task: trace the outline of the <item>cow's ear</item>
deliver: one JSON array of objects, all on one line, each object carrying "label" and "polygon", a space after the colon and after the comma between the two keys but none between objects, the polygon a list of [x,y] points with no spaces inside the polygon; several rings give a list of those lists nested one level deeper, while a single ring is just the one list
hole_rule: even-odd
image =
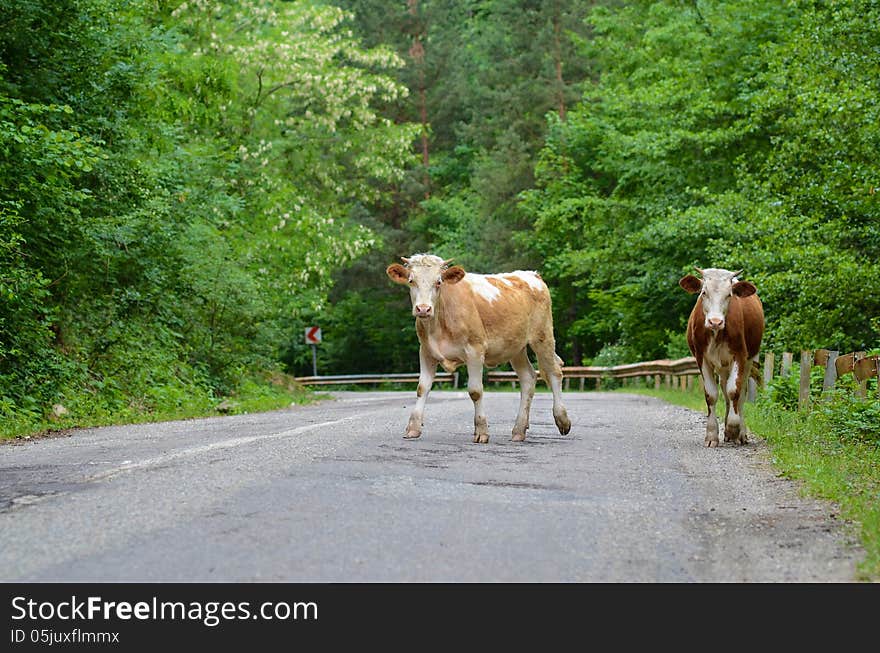
[{"label": "cow's ear", "polygon": [[733,294],[739,297],[747,297],[756,293],[756,286],[750,282],[746,281],[739,281],[733,285],[732,290]]},{"label": "cow's ear", "polygon": [[462,267],[457,265],[446,269],[442,273],[442,278],[445,283],[452,284],[457,283],[463,279],[466,273]]},{"label": "cow's ear", "polygon": [[702,288],[702,282],[696,277],[690,274],[680,278],[679,284],[684,290],[691,294],[694,294],[700,292]]},{"label": "cow's ear", "polygon": [[387,267],[386,272],[390,279],[396,283],[401,284],[407,284],[409,281],[409,271],[402,265],[398,263],[394,263]]}]

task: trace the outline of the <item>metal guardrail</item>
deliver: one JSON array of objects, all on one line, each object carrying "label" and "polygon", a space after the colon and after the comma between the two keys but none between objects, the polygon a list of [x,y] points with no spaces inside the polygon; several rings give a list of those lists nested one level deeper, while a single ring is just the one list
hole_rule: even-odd
[{"label": "metal guardrail", "polygon": [[[389,382],[402,383],[417,383],[419,379],[419,372],[413,373],[371,374],[339,375],[295,377],[295,381],[304,385],[351,385],[365,383],[385,383]],[[458,388],[458,373],[438,372],[435,376],[435,382],[453,382],[454,387]]]},{"label": "metal guardrail", "polygon": [[[562,368],[565,381],[565,389],[569,389],[571,378],[580,379],[580,389],[584,390],[584,379],[595,379],[599,389],[603,379],[612,378],[628,379],[639,377],[654,377],[655,386],[660,387],[660,377],[665,377],[667,387],[672,384],[671,377],[680,377],[682,386],[691,378],[699,374],[695,359],[691,357],[674,360],[667,359],[613,366],[566,366]],[[420,375],[416,373],[342,375],[295,377],[296,381],[304,385],[332,385],[370,383],[417,383]],[[519,381],[514,371],[498,371],[490,370],[487,374],[487,382],[491,383],[510,382],[515,384]],[[459,378],[458,373],[437,372],[434,382],[453,382],[453,387],[458,388]]]},{"label": "metal guardrail", "polygon": [[[585,379],[595,379],[595,389],[601,389],[603,381],[610,378],[623,380],[625,386],[630,379],[643,378],[657,389],[662,386],[688,389],[698,382],[700,373],[693,356],[673,360],[665,359],[612,366],[563,366],[564,389],[569,390],[572,379],[580,379],[580,390],[585,390]],[[852,373],[859,385],[858,394],[865,398],[868,379],[875,377],[880,378],[880,356],[869,356],[864,352],[855,352],[839,355],[837,351],[820,349],[813,351],[801,351],[799,405],[801,409],[809,409],[810,397],[810,369],[816,365],[826,368],[823,392],[833,388],[837,378]],[[295,377],[295,381],[307,386],[373,383],[418,383],[419,372],[406,373],[340,375]],[[487,374],[487,383],[509,382],[516,386],[518,379],[515,372],[490,370]],[[763,380],[766,385],[775,375],[775,358],[773,352],[768,352],[764,354]],[[459,373],[438,372],[435,376],[435,382],[452,382],[454,389],[459,387]],[[785,351],[782,355],[781,375],[787,375],[793,364],[793,354]],[[750,380],[748,400],[754,400],[756,389]]]},{"label": "metal guardrail", "polygon": [[[653,378],[654,386],[660,388],[662,376],[668,388],[672,385],[675,377],[681,387],[686,387],[700,373],[693,356],[674,360],[665,359],[613,366],[563,366],[564,388],[569,390],[571,379],[580,379],[580,390],[584,389],[586,379],[596,379],[596,389],[600,389],[603,380],[610,378],[627,380],[633,378]],[[518,380],[515,371],[490,371],[487,376],[487,381],[495,383],[507,381],[515,384]]]}]

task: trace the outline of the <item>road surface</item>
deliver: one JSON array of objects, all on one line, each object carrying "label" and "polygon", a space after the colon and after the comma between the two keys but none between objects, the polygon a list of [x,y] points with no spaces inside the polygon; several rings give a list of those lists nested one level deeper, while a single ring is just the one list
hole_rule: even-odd
[{"label": "road surface", "polygon": [[763,442],[707,449],[703,445],[704,415],[647,397],[613,393],[565,393],[573,429],[561,437],[553,424],[550,394],[536,394],[527,442],[509,441],[519,395],[509,392],[487,392],[485,399],[491,436],[488,446],[472,443],[472,404],[464,391],[431,394],[421,440],[402,439],[414,392],[335,392],[332,400],[267,413],[73,431],[71,435],[0,445],[0,580],[7,582],[196,582],[672,582],[851,582],[862,554],[851,527],[836,518],[834,504],[803,498],[796,483],[776,475]]}]

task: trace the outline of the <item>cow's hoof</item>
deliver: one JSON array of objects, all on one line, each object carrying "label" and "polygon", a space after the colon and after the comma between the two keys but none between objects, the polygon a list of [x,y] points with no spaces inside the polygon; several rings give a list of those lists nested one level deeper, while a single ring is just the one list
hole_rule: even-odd
[{"label": "cow's hoof", "polygon": [[744,442],[745,435],[740,425],[725,425],[724,432],[724,442],[731,442],[735,444],[739,444]]},{"label": "cow's hoof", "polygon": [[554,415],[555,422],[559,431],[561,435],[566,435],[570,432],[571,428],[571,422],[567,415],[563,413],[562,415],[558,416]]},{"label": "cow's hoof", "polygon": [[489,433],[475,433],[473,441],[475,443],[488,443],[489,439]]},{"label": "cow's hoof", "polygon": [[417,432],[407,431],[403,437],[405,439],[418,439],[422,433],[418,432]]},{"label": "cow's hoof", "polygon": [[718,447],[719,443],[718,439],[717,438],[713,439],[707,438],[705,440],[705,446],[708,447]]},{"label": "cow's hoof", "polygon": [[520,442],[525,441],[526,437],[526,433],[518,433],[514,432],[512,436],[511,440],[515,442]]}]

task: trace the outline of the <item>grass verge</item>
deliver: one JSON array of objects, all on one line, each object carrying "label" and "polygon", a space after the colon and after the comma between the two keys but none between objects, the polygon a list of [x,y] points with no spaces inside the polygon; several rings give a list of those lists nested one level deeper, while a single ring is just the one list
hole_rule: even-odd
[{"label": "grass verge", "polygon": [[[762,394],[756,403],[747,405],[746,418],[749,429],[768,442],[773,462],[783,476],[803,482],[806,493],[810,496],[833,501],[839,505],[841,517],[852,523],[867,554],[857,570],[859,580],[877,582],[880,578],[880,441],[860,435],[857,424],[848,425],[846,418],[859,410],[848,408],[856,403],[849,397],[838,398],[836,403],[819,404],[807,414],[779,407]],[[705,403],[700,390],[689,391],[627,387],[621,391],[654,396],[673,404],[697,410],[705,414]]]},{"label": "grass verge", "polygon": [[234,393],[224,397],[214,397],[196,388],[177,388],[164,392],[160,387],[148,398],[131,399],[122,405],[96,401],[85,393],[72,395],[65,403],[66,414],[59,416],[52,415],[11,417],[0,421],[0,441],[12,439],[29,439],[59,435],[72,429],[125,424],[135,424],[270,411],[294,405],[309,404],[327,397],[325,393],[318,393],[301,387],[285,375],[272,374],[260,379],[245,379]]}]

